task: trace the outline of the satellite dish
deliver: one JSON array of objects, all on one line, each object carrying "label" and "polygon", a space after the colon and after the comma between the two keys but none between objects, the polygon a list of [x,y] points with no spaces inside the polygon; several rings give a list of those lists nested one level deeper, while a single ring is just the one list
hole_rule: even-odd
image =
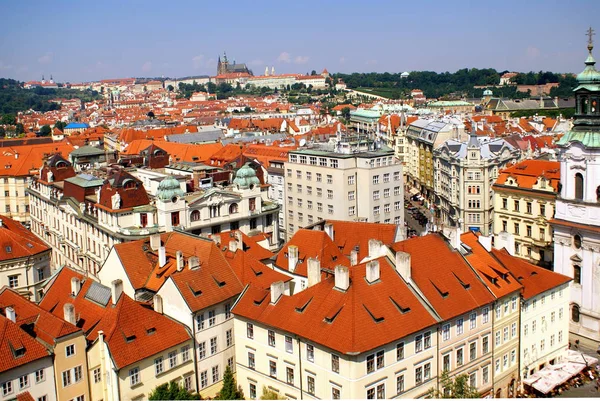
[{"label": "satellite dish", "polygon": [[306,139],[301,139],[299,142],[299,146],[302,147],[304,147],[306,144]]}]

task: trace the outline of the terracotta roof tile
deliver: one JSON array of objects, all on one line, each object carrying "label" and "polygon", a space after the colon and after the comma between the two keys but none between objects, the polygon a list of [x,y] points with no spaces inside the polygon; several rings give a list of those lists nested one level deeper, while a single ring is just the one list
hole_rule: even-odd
[{"label": "terracotta roof tile", "polygon": [[[34,339],[16,324],[9,320],[2,314],[0,314],[0,373],[5,372],[9,370],[26,364],[33,361],[49,356],[48,350],[40,343]],[[16,355],[22,351],[23,355]]]},{"label": "terracotta roof tile", "polygon": [[20,223],[4,216],[0,216],[0,261],[4,261],[19,258],[32,256],[49,250],[50,248],[40,239]]}]

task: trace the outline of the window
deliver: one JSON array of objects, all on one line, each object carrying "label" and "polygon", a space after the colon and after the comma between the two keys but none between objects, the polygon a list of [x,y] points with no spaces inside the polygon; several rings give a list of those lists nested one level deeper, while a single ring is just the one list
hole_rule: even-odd
[{"label": "window", "polygon": [[496,330],[495,337],[495,345],[498,346],[500,345],[501,341],[501,334],[499,330],[497,332]]},{"label": "window", "polygon": [[390,213],[390,204],[388,203],[389,204],[385,204],[384,207],[384,213]]},{"label": "window", "polygon": [[348,185],[354,185],[355,181],[355,177],[354,175],[350,175],[349,177],[348,175]]},{"label": "window", "polygon": [[296,170],[296,173],[297,179],[301,179],[302,177],[302,172],[300,170]]},{"label": "window", "polygon": [[315,393],[315,378],[312,376],[307,376],[307,392],[314,395]]},{"label": "window", "polygon": [[47,396],[45,395],[42,396],[37,398],[37,401],[47,401]]},{"label": "window", "polygon": [[163,373],[164,369],[163,364],[163,358],[161,357],[156,359],[155,360],[155,375],[157,376],[162,373]]},{"label": "window", "polygon": [[208,312],[209,320],[209,327],[214,326],[216,321],[215,312],[215,310],[212,310]]},{"label": "window", "polygon": [[489,351],[489,336],[486,336],[482,338],[482,354],[487,354]]},{"label": "window", "polygon": [[253,383],[249,383],[249,391],[250,399],[256,399],[257,395],[256,390],[256,384]]},{"label": "window", "polygon": [[571,314],[571,318],[573,322],[578,323],[580,319],[580,310],[578,305],[574,304],[572,307]]},{"label": "window", "polygon": [[192,385],[192,377],[191,375],[189,376],[184,377],[184,387],[187,391],[191,391],[193,390]]},{"label": "window", "polygon": [[204,359],[206,356],[206,342],[202,342],[198,344],[198,358],[200,359]]},{"label": "window", "polygon": [[390,175],[389,173],[385,173],[384,175],[383,173],[383,182],[386,183],[390,181]]},{"label": "window", "polygon": [[13,392],[13,388],[12,381],[7,381],[2,384],[3,395],[5,396],[12,393]]},{"label": "window", "polygon": [[374,191],[373,192],[373,200],[377,200],[380,199],[380,191],[378,190]]},{"label": "window", "polygon": [[423,335],[417,335],[415,338],[415,353],[419,353],[419,352],[423,351]]},{"label": "window", "polygon": [[297,189],[297,193],[301,194],[302,192],[302,185],[300,184],[298,184],[296,185]]},{"label": "window", "polygon": [[532,237],[532,226],[530,225],[526,225],[526,236],[528,237]]},{"label": "window", "polygon": [[[94,383],[99,383],[101,380],[101,369],[99,368],[97,368],[92,371],[93,377]],[[37,380],[37,377],[36,378]]]},{"label": "window", "polygon": [[67,386],[71,385],[71,374],[70,370],[67,370],[62,372],[62,377],[63,387],[67,387]]},{"label": "window", "polygon": [[[45,380],[45,371],[42,369],[35,371],[35,375],[36,383],[39,383]],[[99,369],[98,370],[99,372]]]},{"label": "window", "polygon": [[431,332],[427,332],[423,334],[424,345],[424,349],[427,349],[431,348]]},{"label": "window", "polygon": [[140,381],[139,368],[137,367],[134,368],[129,370],[130,387],[136,385],[141,382]]},{"label": "window", "polygon": [[431,378],[431,365],[430,363],[426,363],[424,366],[424,379],[427,380]]},{"label": "window", "polygon": [[482,316],[482,320],[483,324],[485,324],[489,322],[489,309],[490,308],[486,307],[483,309]]},{"label": "window", "polygon": [[488,366],[484,366],[482,370],[482,380],[483,384],[488,384],[489,382],[489,368]]},{"label": "window", "polygon": [[29,386],[29,375],[24,375],[19,378],[19,388],[22,389],[23,389]]},{"label": "window", "polygon": [[17,288],[19,285],[19,276],[17,275],[10,275],[12,276],[8,276],[9,287],[12,288]]},{"label": "window", "polygon": [[229,304],[225,304],[224,308],[225,310],[225,319],[227,319],[231,318],[231,304],[227,303]]},{"label": "window", "polygon": [[519,210],[520,203],[519,200],[515,200],[514,203],[514,211],[518,212]]},{"label": "window", "polygon": [[395,196],[399,196],[400,194],[400,187],[398,186],[396,187],[394,187],[394,194]]},{"label": "window", "polygon": [[177,366],[177,351],[171,351],[173,352],[169,352],[168,356],[169,362],[169,368],[171,369]]},{"label": "window", "polygon": [[333,179],[332,175],[327,175],[327,183],[329,184],[333,184]]},{"label": "window", "polygon": [[508,327],[504,327],[503,330],[503,340],[504,342],[508,341],[509,337],[509,329]]},{"label": "window", "polygon": [[215,383],[219,381],[219,367],[218,365],[212,367],[212,382]]},{"label": "window", "polygon": [[333,214],[334,212],[334,210],[333,205],[328,205],[328,214]]},{"label": "window", "polygon": [[504,354],[506,355],[503,355],[503,367],[505,370],[508,366],[508,354]]},{"label": "window", "polygon": [[353,201],[351,200],[355,200],[355,191],[349,191],[348,194],[348,200]]},{"label": "window", "polygon": [[292,175],[292,171],[291,169],[287,169],[287,177],[290,177],[290,179]]},{"label": "window", "polygon": [[469,360],[471,361],[477,358],[477,345],[476,341],[469,343]]},{"label": "window", "polygon": [[398,343],[396,347],[396,353],[397,361],[404,359],[404,343],[402,342],[400,343]]},{"label": "window", "polygon": [[390,195],[390,190],[391,189],[388,188],[384,189],[383,194],[384,198],[388,198]]},{"label": "window", "polygon": [[398,211],[399,210],[401,209],[401,202],[399,201],[395,201],[394,204],[394,210]]},{"label": "window", "polygon": [[332,387],[332,399],[340,399],[341,397],[340,389],[336,387]]},{"label": "window", "polygon": [[456,322],[456,331],[457,335],[459,335],[463,334],[464,330],[463,322],[464,324],[463,318],[458,318]]},{"label": "window", "polygon": [[374,207],[373,208],[373,214],[375,215],[379,215],[380,213],[380,206],[376,206]]},{"label": "window", "polygon": [[422,384],[423,380],[423,368],[421,367],[417,367],[415,370],[415,383],[418,385]]},{"label": "window", "polygon": [[563,317],[563,308],[560,308],[559,311],[559,319],[562,319]]},{"label": "window", "polygon": [[451,358],[450,354],[447,354],[443,356],[443,371],[450,371],[451,367],[451,365],[450,358]]},{"label": "window", "polygon": [[503,209],[507,209],[508,199],[504,198],[502,200],[502,207]]},{"label": "window", "polygon": [[217,337],[214,337],[210,339],[211,355],[212,355],[216,354],[218,349],[217,344]]},{"label": "window", "polygon": [[190,347],[191,346],[187,345],[181,348],[182,362],[182,363],[187,362],[189,359],[190,361]]},{"label": "window", "polygon": [[306,172],[306,177],[307,181],[311,181],[312,179],[312,173],[310,172]]},{"label": "window", "polygon": [[533,320],[532,325],[532,334],[535,334],[536,330],[536,322],[537,324],[536,320]]},{"label": "window", "polygon": [[285,336],[285,346],[286,352],[291,353],[293,353],[293,348],[292,337],[290,336]]},{"label": "window", "polygon": [[377,369],[382,369],[384,366],[384,351],[382,350],[380,351],[378,351],[376,355],[377,359]]},{"label": "window", "polygon": [[459,348],[456,352],[456,365],[458,366],[462,366],[464,361],[463,358],[464,357],[463,352],[463,348]]},{"label": "window", "polygon": [[499,358],[495,360],[495,371],[496,373],[500,372],[500,360]]},{"label": "window", "polygon": [[307,195],[312,195],[312,186],[307,186]]},{"label": "window", "polygon": [[372,183],[375,184],[379,184],[379,175],[374,175],[372,178]]},{"label": "window", "polygon": [[400,175],[399,171],[395,171],[394,174],[394,181],[399,181],[400,179]]},{"label": "window", "polygon": [[446,324],[442,326],[442,331],[443,337],[442,335],[443,341],[446,341],[450,339],[450,324]]},{"label": "window", "polygon": [[583,200],[583,194],[584,182],[583,175],[580,173],[576,173],[575,176],[575,199],[578,200]]},{"label": "window", "polygon": [[322,174],[320,173],[316,173],[316,181],[318,182],[322,182]]},{"label": "window", "polygon": [[333,190],[329,190],[328,188],[327,193],[327,198],[329,199],[333,199]]},{"label": "window", "polygon": [[307,356],[307,360],[311,362],[315,361],[314,360],[314,349],[313,345],[309,344],[306,345]]},{"label": "window", "polygon": [[355,206],[350,206],[348,209],[348,215],[350,216],[354,216],[355,214]]},{"label": "window", "polygon": [[531,202],[527,202],[526,205],[526,213],[528,214],[532,214],[532,204]]},{"label": "window", "polygon": [[206,370],[200,373],[200,384],[201,388],[204,388],[208,386],[208,375]]},{"label": "window", "polygon": [[573,281],[576,285],[577,284],[581,285],[581,267],[578,265],[574,265],[573,268]]},{"label": "window", "polygon": [[[516,361],[516,351],[514,348],[511,352],[510,363],[512,366]],[[544,341],[543,339],[542,341]]]},{"label": "window", "polygon": [[250,352],[248,352],[248,367],[251,369],[255,369],[255,357],[254,353]]},{"label": "window", "polygon": [[75,345],[73,344],[69,344],[71,345],[67,345],[65,349],[66,355],[66,357],[70,357],[74,355],[75,355]]},{"label": "window", "polygon": [[199,314],[201,315],[196,315],[196,322],[197,330],[201,330],[204,329],[204,314]]},{"label": "window", "polygon": [[289,367],[286,367],[286,379],[288,384],[294,384],[294,372],[293,368]]},{"label": "window", "polygon": [[559,343],[562,343],[562,339],[563,335],[562,331],[559,331],[558,335],[558,339]]},{"label": "window", "polygon": [[253,324],[249,323],[247,323],[247,338],[252,339],[253,339]]},{"label": "window", "polygon": [[519,235],[520,225],[520,224],[515,222],[514,225],[514,234]]},{"label": "window", "polygon": [[331,357],[331,368],[333,372],[338,373],[339,373],[339,356],[334,354],[332,354]]}]

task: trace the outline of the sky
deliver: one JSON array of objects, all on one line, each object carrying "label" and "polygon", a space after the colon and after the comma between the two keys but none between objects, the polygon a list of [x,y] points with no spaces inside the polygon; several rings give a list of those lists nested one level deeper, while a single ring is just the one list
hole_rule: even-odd
[{"label": "sky", "polygon": [[[229,60],[247,64],[255,75],[263,75],[266,66],[275,67],[276,73],[304,73],[326,69],[330,72],[397,72],[423,70],[452,72],[462,68],[494,68],[498,70],[525,71],[581,72],[587,54],[585,32],[589,26],[600,31],[600,0],[560,1],[551,0],[459,1],[376,1],[326,1],[260,1],[153,1],[119,0],[93,1],[25,1],[1,0],[0,10],[3,17],[0,32],[0,77],[29,81],[53,76],[55,81],[73,83],[125,77],[180,77],[196,75],[215,75],[218,56],[226,52]],[[593,53],[600,61],[600,44]],[[595,36],[596,43],[600,42],[600,33]]]}]

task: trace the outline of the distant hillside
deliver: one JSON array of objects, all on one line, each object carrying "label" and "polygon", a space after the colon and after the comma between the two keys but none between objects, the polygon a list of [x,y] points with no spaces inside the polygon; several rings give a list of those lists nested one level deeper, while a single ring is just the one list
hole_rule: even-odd
[{"label": "distant hillside", "polygon": [[99,94],[95,91],[82,91],[62,88],[54,89],[41,88],[27,89],[22,88],[24,83],[11,79],[0,78],[0,115],[12,114],[13,115],[20,111],[26,111],[32,109],[36,111],[43,112],[60,109],[60,105],[48,101],[55,98],[67,98],[65,99],[78,98],[87,101],[100,98]]},{"label": "distant hillside", "polygon": [[[343,80],[349,88],[363,90],[378,95],[394,99],[408,98],[412,89],[421,89],[427,98],[436,98],[481,97],[484,89],[474,86],[489,86],[496,96],[511,98],[526,98],[529,94],[516,92],[516,85],[493,88],[500,82],[500,77],[505,72],[499,72],[494,69],[468,69],[464,68],[453,73],[446,72],[440,73],[429,71],[414,71],[406,78],[401,78],[401,73],[370,73],[334,74],[335,78]],[[541,71],[537,73],[532,72],[519,74],[512,80],[516,83],[533,85],[558,82],[560,86],[552,89],[550,96],[571,96],[576,85],[576,81],[572,74],[559,74]]]}]

